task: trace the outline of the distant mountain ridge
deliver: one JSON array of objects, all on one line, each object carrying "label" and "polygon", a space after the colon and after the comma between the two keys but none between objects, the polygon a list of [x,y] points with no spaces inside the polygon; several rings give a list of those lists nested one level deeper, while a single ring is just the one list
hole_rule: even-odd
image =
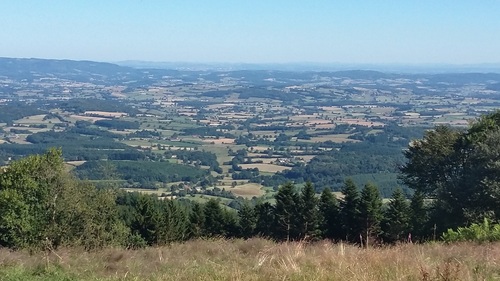
[{"label": "distant mountain ridge", "polygon": [[[451,73],[429,74],[409,74],[368,70],[317,71],[306,70],[300,71],[280,70],[177,70],[170,68],[137,68],[105,62],[48,59],[30,58],[12,58],[0,57],[0,76],[22,79],[31,79],[43,77],[54,77],[78,81],[101,81],[107,84],[120,81],[141,81],[152,77],[159,78],[167,75],[174,76],[184,74],[192,75],[195,82],[199,74],[216,73],[208,77],[217,77],[219,72],[235,77],[246,77],[259,80],[272,78],[291,79],[310,78],[316,75],[368,80],[405,78],[414,79],[427,79],[433,82],[440,82],[456,84],[477,83],[483,83],[494,84],[500,82],[500,73]],[[166,66],[175,67],[171,64]]]}]

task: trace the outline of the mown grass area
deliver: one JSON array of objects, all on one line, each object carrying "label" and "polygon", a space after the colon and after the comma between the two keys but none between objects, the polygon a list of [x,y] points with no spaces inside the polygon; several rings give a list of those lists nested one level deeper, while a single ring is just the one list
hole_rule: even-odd
[{"label": "mown grass area", "polygon": [[163,247],[134,250],[127,250],[110,248],[94,252],[87,252],[77,249],[64,249],[49,253],[36,253],[31,255],[27,252],[19,251],[0,250],[0,280],[6,280],[192,280],[371,280],[497,280],[500,276],[500,244],[467,244],[407,244],[368,249],[363,249],[356,246],[332,243],[324,241],[308,244],[300,242],[278,243],[263,239],[252,239],[248,240],[195,240]]}]

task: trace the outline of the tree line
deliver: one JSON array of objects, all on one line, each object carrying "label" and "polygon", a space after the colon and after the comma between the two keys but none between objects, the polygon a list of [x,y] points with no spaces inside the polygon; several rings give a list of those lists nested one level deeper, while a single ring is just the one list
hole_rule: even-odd
[{"label": "tree line", "polygon": [[159,245],[201,237],[238,237],[247,238],[255,236],[267,237],[279,241],[306,239],[333,239],[368,244],[371,239],[394,242],[405,239],[408,232],[419,228],[418,222],[423,208],[423,200],[409,205],[400,190],[395,191],[392,201],[384,207],[377,188],[369,183],[360,192],[351,180],[347,180],[342,191],[344,195],[343,199],[338,200],[328,188],[318,198],[311,183],[307,183],[300,191],[291,183],[282,185],[275,196],[276,203],[244,201],[238,212],[213,199],[203,204],[185,200],[160,200],[156,196],[127,192],[111,188],[97,188],[87,182],[75,179],[65,168],[61,150],[51,149],[46,154],[29,156],[14,162],[0,173],[0,246],[12,248],[53,249],[62,246],[81,246],[92,249],[113,245],[136,247]]},{"label": "tree line", "polygon": [[500,214],[500,142],[500,110],[483,116],[466,129],[439,127],[427,132],[422,139],[413,141],[404,153],[408,161],[401,168],[401,178],[414,192],[409,200],[399,188],[395,190],[388,202],[384,203],[376,186],[367,182],[360,190],[349,178],[343,183],[340,196],[336,196],[326,187],[318,197],[312,183],[306,183],[301,189],[289,182],[280,186],[275,196],[275,203],[260,201],[244,201],[237,212],[213,199],[203,204],[185,200],[160,200],[155,196],[121,191],[113,188],[97,188],[86,182],[75,179],[65,168],[61,150],[51,149],[44,154],[28,156],[0,170],[0,246],[12,248],[44,249],[49,250],[62,246],[81,246],[91,249],[114,245],[136,248],[151,245],[160,245],[202,237],[265,237],[278,241],[329,239],[336,241],[341,240],[366,246],[403,241],[424,241],[437,238],[449,228],[456,229],[458,234],[449,231],[442,237],[451,237],[456,240],[468,233],[491,231],[490,237],[497,237]]}]

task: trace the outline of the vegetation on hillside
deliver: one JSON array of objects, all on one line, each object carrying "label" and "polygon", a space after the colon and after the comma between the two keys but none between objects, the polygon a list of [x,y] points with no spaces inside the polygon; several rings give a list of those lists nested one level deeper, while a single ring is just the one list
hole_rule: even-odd
[{"label": "vegetation on hillside", "polygon": [[254,238],[247,240],[236,239],[228,240],[194,240],[165,247],[152,247],[133,251],[113,248],[97,251],[85,252],[77,248],[61,249],[53,253],[40,253],[30,254],[25,251],[12,252],[6,249],[0,249],[0,279],[8,281],[27,280],[148,280],[246,280],[250,281],[265,280],[316,280],[320,281],[363,280],[377,281],[404,280],[436,280],[459,281],[492,280],[498,279],[498,256],[500,245],[462,243],[458,245],[432,244],[403,244],[391,247],[364,249],[355,246],[343,244],[335,244],[325,241],[314,243],[293,242],[289,243],[278,243],[258,238]]}]

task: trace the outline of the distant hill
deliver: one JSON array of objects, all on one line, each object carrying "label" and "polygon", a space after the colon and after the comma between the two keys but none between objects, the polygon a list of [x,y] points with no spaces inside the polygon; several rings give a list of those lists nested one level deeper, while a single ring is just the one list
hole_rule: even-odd
[{"label": "distant hill", "polygon": [[[456,72],[433,74],[415,74],[356,69],[352,70],[328,71],[312,71],[313,67],[307,63],[301,71],[300,64],[294,65],[293,70],[259,70],[259,65],[245,64],[193,64],[183,65],[179,68],[176,63],[154,63],[128,62],[129,66],[103,62],[47,59],[29,58],[0,58],[0,76],[8,77],[20,80],[24,79],[29,81],[34,79],[51,77],[83,82],[94,82],[98,81],[104,84],[112,84],[119,81],[141,85],[147,85],[150,80],[160,79],[164,76],[181,76],[184,82],[195,82],[201,74],[204,79],[217,80],[221,78],[220,73],[230,77],[239,78],[244,77],[254,83],[258,83],[272,78],[291,81],[312,79],[317,75],[344,78],[368,80],[387,79],[425,79],[432,83],[446,83],[460,85],[475,83],[482,83],[491,84],[500,81],[500,73],[462,73],[458,70]],[[262,65],[262,69],[273,66],[279,69],[281,65],[269,65]],[[235,67],[231,71],[231,66]]]},{"label": "distant hill", "polygon": [[115,80],[125,75],[140,74],[140,71],[134,68],[121,66],[114,64],[101,62],[87,61],[61,60],[46,59],[26,58],[0,58],[0,76],[10,77],[20,79],[25,79],[29,80],[42,77],[54,77],[79,81],[102,80]]}]

